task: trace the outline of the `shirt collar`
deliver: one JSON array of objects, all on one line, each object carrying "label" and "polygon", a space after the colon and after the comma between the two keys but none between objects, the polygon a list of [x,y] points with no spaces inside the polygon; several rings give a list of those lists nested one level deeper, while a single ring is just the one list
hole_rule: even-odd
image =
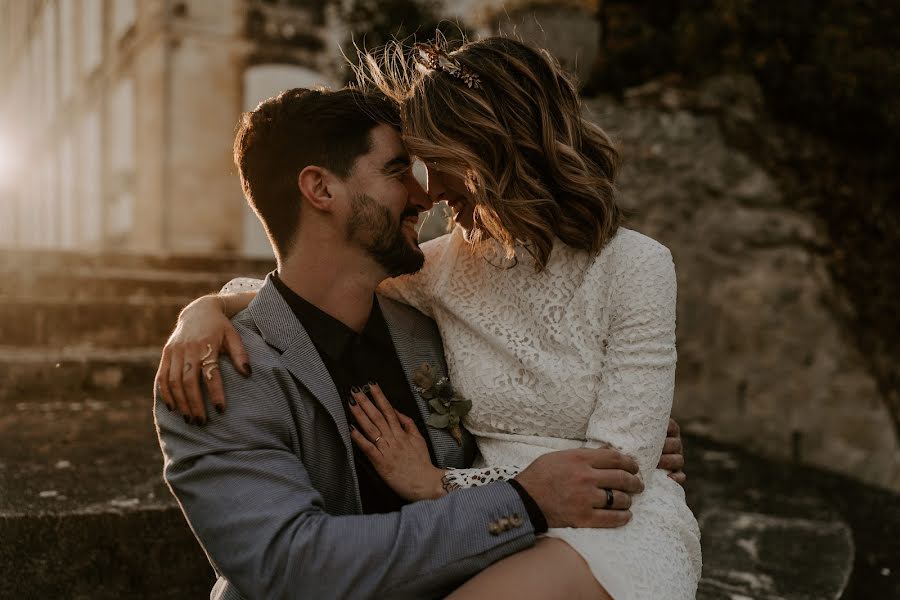
[{"label": "shirt collar", "polygon": [[373,299],[373,307],[362,333],[358,334],[351,328],[306,300],[292,290],[278,277],[277,272],[272,272],[272,280],[275,286],[319,350],[333,360],[339,360],[343,358],[353,342],[361,338],[373,341],[392,349],[390,334],[376,298]]}]

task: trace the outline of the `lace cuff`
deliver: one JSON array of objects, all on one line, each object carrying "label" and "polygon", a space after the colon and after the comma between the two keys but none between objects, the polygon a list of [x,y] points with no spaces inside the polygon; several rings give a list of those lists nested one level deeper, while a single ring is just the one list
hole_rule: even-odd
[{"label": "lace cuff", "polygon": [[476,468],[462,469],[448,468],[446,473],[442,479],[442,484],[445,491],[450,492],[465,488],[474,487],[484,485],[498,481],[506,481],[515,477],[522,469],[514,466],[500,466],[498,467]]},{"label": "lace cuff", "polygon": [[222,287],[219,293],[222,294],[228,294],[244,292],[259,291],[262,287],[264,283],[264,280],[252,278],[240,277],[231,280]]}]

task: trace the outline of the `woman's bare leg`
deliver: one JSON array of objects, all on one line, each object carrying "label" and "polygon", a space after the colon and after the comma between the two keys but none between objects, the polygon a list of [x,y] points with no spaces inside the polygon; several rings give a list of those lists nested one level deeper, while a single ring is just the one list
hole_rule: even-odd
[{"label": "woman's bare leg", "polygon": [[519,600],[551,600],[555,599],[576,600],[613,600],[595,578],[583,558],[564,541],[553,538],[540,538],[534,546],[495,563],[468,581],[449,596],[446,600],[481,600],[486,598],[493,600],[512,598]]}]

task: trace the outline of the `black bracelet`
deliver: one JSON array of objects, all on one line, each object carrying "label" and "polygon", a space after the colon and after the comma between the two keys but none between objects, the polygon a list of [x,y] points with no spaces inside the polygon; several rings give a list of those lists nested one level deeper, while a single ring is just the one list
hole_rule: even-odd
[{"label": "black bracelet", "polygon": [[542,534],[547,532],[548,528],[548,524],[545,516],[537,503],[519,482],[514,479],[507,480],[519,495],[522,500],[535,531],[535,534]]}]

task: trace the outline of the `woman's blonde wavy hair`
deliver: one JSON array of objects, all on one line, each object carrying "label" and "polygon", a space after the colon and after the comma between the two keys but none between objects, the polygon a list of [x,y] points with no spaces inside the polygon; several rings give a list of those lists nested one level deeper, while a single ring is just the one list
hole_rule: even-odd
[{"label": "woman's blonde wavy hair", "polygon": [[395,41],[377,53],[362,53],[357,75],[361,85],[374,86],[399,104],[404,138],[411,154],[464,181],[475,199],[474,225],[470,238],[476,245],[489,236],[502,244],[509,259],[515,257],[515,243],[520,241],[536,260],[536,271],[541,271],[549,260],[555,238],[572,247],[596,253],[614,236],[624,216],[616,202],[614,182],[619,157],[605,131],[583,118],[576,84],[551,55],[509,38],[493,37],[465,44],[451,53],[440,36],[437,43],[454,61],[478,77],[479,85],[473,88],[445,71],[417,69],[409,47]]}]

